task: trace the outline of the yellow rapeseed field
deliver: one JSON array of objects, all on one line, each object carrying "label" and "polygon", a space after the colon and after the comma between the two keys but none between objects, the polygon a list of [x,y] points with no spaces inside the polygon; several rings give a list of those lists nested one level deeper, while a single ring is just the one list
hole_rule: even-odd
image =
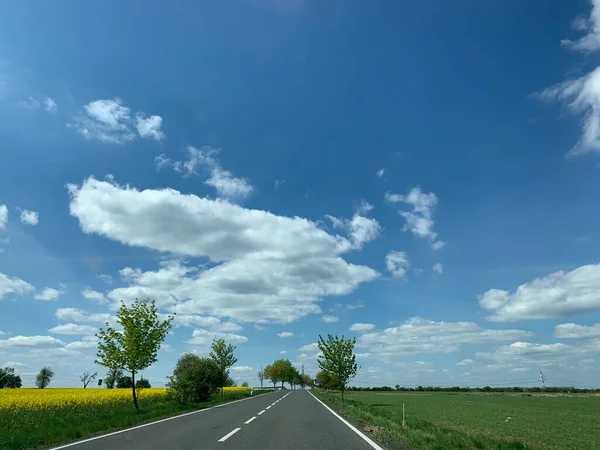
[{"label": "yellow rapeseed field", "polygon": [[248,391],[249,389],[249,387],[241,386],[237,386],[233,387],[224,387],[223,389],[225,393],[234,392],[241,392]]}]

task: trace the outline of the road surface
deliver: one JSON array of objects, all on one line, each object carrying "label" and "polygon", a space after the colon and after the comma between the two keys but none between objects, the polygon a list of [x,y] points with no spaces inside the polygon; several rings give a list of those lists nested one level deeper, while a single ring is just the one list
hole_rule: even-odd
[{"label": "road surface", "polygon": [[144,425],[56,447],[51,450],[67,449],[72,450],[173,450],[212,449],[227,450],[250,449],[279,450],[289,449],[293,450],[316,449],[339,450],[383,450],[377,444],[337,416],[306,390],[274,392]]}]

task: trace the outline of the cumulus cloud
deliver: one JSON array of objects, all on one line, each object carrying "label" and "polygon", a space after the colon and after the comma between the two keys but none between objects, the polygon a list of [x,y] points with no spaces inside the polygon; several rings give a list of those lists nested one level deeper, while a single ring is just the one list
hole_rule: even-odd
[{"label": "cumulus cloud", "polygon": [[491,321],[504,322],[527,320],[558,318],[600,310],[600,264],[595,265],[586,265],[569,272],[559,271],[520,286],[513,294],[504,290],[492,289],[479,296],[479,305],[492,313],[486,318]]},{"label": "cumulus cloud", "polygon": [[294,335],[294,333],[292,332],[281,332],[277,334],[280,338],[286,338],[293,337]]},{"label": "cumulus cloud", "polygon": [[381,227],[377,220],[365,216],[375,207],[364,200],[358,206],[355,213],[351,219],[342,219],[328,215],[326,216],[332,223],[334,227],[344,230],[348,235],[352,243],[352,248],[358,250],[363,248],[364,244],[376,239],[380,235]]},{"label": "cumulus cloud", "polygon": [[385,195],[385,200],[391,203],[404,203],[411,207],[412,211],[399,211],[399,214],[406,220],[402,231],[409,231],[421,238],[425,238],[430,240],[432,248],[435,250],[441,249],[446,243],[437,240],[437,233],[433,231],[434,224],[433,213],[438,202],[437,196],[433,193],[425,193],[421,191],[420,187],[416,186],[411,189],[406,195],[396,194],[388,192]]},{"label": "cumulus cloud", "polygon": [[439,274],[442,274],[443,272],[443,267],[441,263],[435,263],[433,267],[433,271]]},{"label": "cumulus cloud", "polygon": [[107,274],[100,274],[96,276],[96,277],[108,285],[112,285],[112,280],[113,282],[112,276]]},{"label": "cumulus cloud", "polygon": [[473,359],[464,359],[457,363],[458,366],[466,366],[471,365],[475,362],[474,361]]},{"label": "cumulus cloud", "polygon": [[561,343],[546,344],[542,344],[526,342],[516,342],[506,346],[502,346],[490,353],[480,352],[475,354],[477,359],[491,359],[498,363],[509,367],[516,363],[522,365],[548,366],[563,363],[572,356],[584,353],[585,349],[575,347]]},{"label": "cumulus cloud", "polygon": [[244,343],[248,341],[247,337],[241,335],[229,333],[215,332],[203,329],[195,329],[192,334],[192,338],[186,341],[188,344],[206,347],[210,346],[214,338],[221,339],[225,339],[228,343],[235,344],[239,344]]},{"label": "cumulus cloud", "polygon": [[130,108],[124,106],[121,99],[114,99],[102,99],[93,101],[84,106],[83,112],[76,118],[72,126],[87,139],[95,139],[109,143],[122,144],[136,139],[136,130],[138,136],[157,140],[164,139],[164,134],[160,129],[162,122],[162,117],[154,115],[146,119],[144,113],[138,113],[134,122]]},{"label": "cumulus cloud", "polygon": [[55,100],[49,97],[45,97],[47,98],[44,101],[44,107],[47,112],[52,113],[56,113],[58,108]]},{"label": "cumulus cloud", "polygon": [[91,326],[71,323],[64,324],[58,325],[48,330],[48,332],[55,334],[70,335],[92,335],[98,331],[98,329]]},{"label": "cumulus cloud", "polygon": [[503,330],[484,329],[472,322],[437,322],[415,317],[398,326],[361,334],[357,340],[357,348],[368,348],[374,357],[386,361],[392,359],[397,355],[425,353],[449,353],[459,351],[463,345],[507,341],[530,336],[531,332],[513,329]]},{"label": "cumulus cloud", "polygon": [[26,224],[34,226],[38,224],[39,220],[39,216],[38,212],[27,210],[25,210],[18,208],[20,212],[20,219],[23,224]]},{"label": "cumulus cloud", "polygon": [[19,278],[15,277],[11,277],[0,272],[0,300],[9,295],[24,295],[29,294],[35,291],[35,288],[30,284]]},{"label": "cumulus cloud", "polygon": [[3,347],[9,348],[12,347],[35,347],[42,348],[57,347],[61,347],[65,345],[65,343],[53,337],[49,336],[25,336],[19,335],[4,340],[0,340],[0,348]]},{"label": "cumulus cloud", "polygon": [[600,338],[600,323],[595,324],[590,326],[582,325],[571,323],[564,323],[566,324],[561,324],[555,327],[554,336],[558,338],[579,339]]},{"label": "cumulus cloud", "polygon": [[323,315],[322,317],[321,315],[321,320],[326,323],[335,323],[339,321],[339,317],[330,315]]},{"label": "cumulus cloud", "polygon": [[60,286],[62,288],[58,289],[48,287],[44,288],[41,292],[35,295],[34,298],[41,301],[54,301],[58,299],[64,292],[64,286]]},{"label": "cumulus cloud", "polygon": [[8,209],[6,205],[0,205],[0,231],[4,229],[6,227],[8,220]]},{"label": "cumulus cloud", "polygon": [[390,251],[386,256],[385,261],[386,267],[389,272],[395,277],[400,278],[406,278],[406,269],[410,266],[409,261],[406,252],[400,251]]},{"label": "cumulus cloud", "polygon": [[103,293],[94,290],[90,288],[86,288],[81,292],[82,296],[88,300],[91,300],[99,304],[104,304],[108,303],[108,301]]},{"label": "cumulus cloud", "polygon": [[165,133],[161,130],[162,124],[162,118],[157,115],[153,115],[147,118],[142,115],[137,115],[136,120],[136,128],[140,137],[145,138],[150,138],[159,141],[165,138]]},{"label": "cumulus cloud", "polygon": [[235,177],[232,173],[222,168],[218,158],[219,151],[221,150],[206,146],[199,148],[188,146],[186,150],[187,158],[183,161],[174,161],[163,153],[155,158],[155,164],[158,170],[165,168],[171,168],[186,178],[198,174],[200,169],[207,175],[206,184],[214,188],[220,198],[231,200],[243,199],[249,196],[254,190],[253,186],[244,178]]},{"label": "cumulus cloud", "polygon": [[368,331],[376,327],[375,326],[375,325],[371,323],[355,323],[351,325],[350,330],[350,331],[359,332],[363,332]]},{"label": "cumulus cloud", "polygon": [[89,178],[81,186],[69,185],[71,214],[78,219],[84,233],[94,233],[125,244],[189,256],[208,258],[213,266],[190,267],[176,261],[162,266],[159,270],[144,272],[130,268],[126,272],[130,286],[113,290],[107,296],[112,299],[154,298],[164,307],[172,308],[177,303],[177,314],[197,314],[232,318],[243,321],[288,323],[306,315],[321,312],[317,302],[324,296],[349,294],[360,284],[375,279],[379,274],[367,267],[347,263],[340,255],[354,247],[347,239],[328,234],[313,222],[302,218],[278,216],[262,210],[251,210],[226,202],[182,194],[172,189],[139,191],[135,189]]},{"label": "cumulus cloud", "polygon": [[378,170],[377,171],[376,173],[379,178],[380,178],[385,174],[386,170],[383,168],[382,168]]},{"label": "cumulus cloud", "polygon": [[114,320],[114,318],[111,314],[103,313],[91,313],[87,311],[81,309],[73,308],[58,308],[55,314],[57,318],[65,321],[77,323],[94,323],[103,324],[106,322],[110,322]]}]

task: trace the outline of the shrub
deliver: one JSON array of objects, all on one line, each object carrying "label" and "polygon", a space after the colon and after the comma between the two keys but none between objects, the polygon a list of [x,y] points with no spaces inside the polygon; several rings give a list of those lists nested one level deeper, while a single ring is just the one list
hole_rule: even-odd
[{"label": "shrub", "polygon": [[130,376],[122,376],[124,375],[117,377],[116,384],[116,388],[131,388],[132,386],[132,380]]},{"label": "shrub", "polygon": [[225,384],[227,377],[226,373],[222,370],[214,360],[210,358],[201,358],[193,354],[189,353],[182,356],[178,361],[172,375],[169,379],[168,387],[170,396],[181,403],[191,402],[200,402],[208,400],[210,395]]},{"label": "shrub", "polygon": [[140,378],[136,383],[136,388],[151,388],[151,385],[148,379],[142,378]]}]

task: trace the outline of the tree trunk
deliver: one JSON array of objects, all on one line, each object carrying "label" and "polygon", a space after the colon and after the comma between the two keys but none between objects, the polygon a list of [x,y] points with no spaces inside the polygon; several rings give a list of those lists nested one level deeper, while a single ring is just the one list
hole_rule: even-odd
[{"label": "tree trunk", "polygon": [[132,390],[134,405],[136,410],[139,410],[136,391],[135,386],[135,371],[132,371]]}]

